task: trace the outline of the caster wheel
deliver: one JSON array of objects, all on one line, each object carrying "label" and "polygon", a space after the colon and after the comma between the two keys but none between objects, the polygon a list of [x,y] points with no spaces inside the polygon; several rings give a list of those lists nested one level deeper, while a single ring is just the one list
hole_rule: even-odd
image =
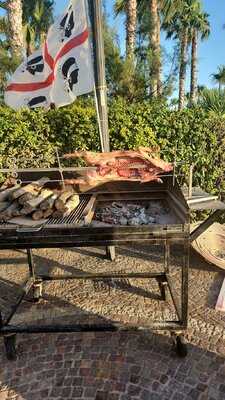
[{"label": "caster wheel", "polygon": [[106,257],[111,261],[115,261],[116,256],[115,247],[113,246],[107,246],[106,249]]},{"label": "caster wheel", "polygon": [[177,336],[175,339],[175,350],[177,355],[181,358],[183,358],[187,356],[187,346],[184,342],[184,340],[182,336]]},{"label": "caster wheel", "polygon": [[16,344],[16,335],[14,334],[15,335],[5,336],[4,339],[5,348],[6,352],[6,356],[8,360],[12,361],[17,359]]}]

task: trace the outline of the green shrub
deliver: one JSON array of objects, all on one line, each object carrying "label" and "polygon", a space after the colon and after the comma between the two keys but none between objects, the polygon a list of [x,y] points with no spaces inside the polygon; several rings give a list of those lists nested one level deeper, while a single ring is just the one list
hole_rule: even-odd
[{"label": "green shrub", "polygon": [[[109,103],[109,120],[111,149],[132,149],[140,145],[151,146],[159,145],[161,149],[161,155],[165,160],[172,161],[176,158],[177,164],[177,171],[187,177],[189,163],[195,163],[194,183],[209,191],[225,190],[224,172],[225,168],[225,120],[222,116],[215,113],[207,112],[202,109],[186,109],[180,112],[170,110],[162,103],[139,103],[127,104],[123,99],[118,99]],[[25,110],[16,112],[5,107],[0,107],[0,167],[12,166],[12,157],[16,159],[17,165],[22,167],[39,166],[50,166],[55,164],[55,153],[56,147],[61,154],[78,149],[84,149],[96,151],[100,151],[100,143],[95,110],[94,106],[90,100],[79,100],[71,106],[47,112],[39,110],[33,111]]]}]

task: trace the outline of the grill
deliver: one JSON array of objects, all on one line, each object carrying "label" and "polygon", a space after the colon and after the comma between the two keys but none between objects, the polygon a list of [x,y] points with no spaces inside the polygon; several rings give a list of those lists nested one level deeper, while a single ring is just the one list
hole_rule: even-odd
[{"label": "grill", "polygon": [[80,202],[77,208],[67,216],[63,218],[59,218],[57,219],[51,218],[47,221],[46,226],[47,227],[58,227],[64,225],[68,226],[71,225],[81,225],[83,220],[83,215],[86,208],[91,198],[91,195],[85,194],[87,195],[84,194],[80,195]]},{"label": "grill", "polygon": [[[10,313],[7,317],[0,313],[0,335],[4,336],[8,358],[13,358],[15,354],[15,333],[67,332],[106,331],[144,329],[170,330],[180,345],[176,346],[178,350],[186,354],[186,348],[181,344],[180,333],[186,329],[187,323],[188,299],[188,260],[190,236],[189,209],[184,197],[174,177],[166,175],[163,179],[163,183],[152,182],[141,184],[133,182],[117,182],[105,184],[85,191],[80,191],[80,203],[76,210],[66,217],[61,219],[50,219],[43,226],[32,228],[6,224],[0,224],[0,249],[26,249],[29,269],[29,278],[23,288],[22,294],[18,298]],[[139,279],[156,279],[161,293],[161,300],[165,301],[168,294],[172,299],[176,316],[175,321],[153,321],[146,327],[141,327],[111,323],[104,325],[73,324],[68,326],[63,325],[35,325],[15,326],[10,324],[12,318],[27,292],[32,288],[36,302],[42,295],[42,286],[45,281],[53,280],[82,279],[101,280],[118,279],[118,274],[113,274],[110,270],[109,274],[93,274],[84,276],[79,273],[72,275],[55,276],[37,274],[32,255],[32,248],[57,248],[89,246],[105,246],[107,250],[106,254],[114,261],[115,255],[115,246],[121,244],[128,244],[137,242],[159,244],[164,246],[164,272],[135,273],[131,272],[119,274],[119,279]],[[139,203],[159,200],[165,202],[174,218],[173,222],[133,226],[93,226],[95,207],[102,207],[114,201],[134,201]],[[179,301],[174,287],[169,267],[170,247],[172,243],[180,243],[184,249],[182,257],[184,261],[182,269],[182,281]],[[46,171],[34,170],[19,172],[19,179],[28,182],[44,176],[50,177],[53,187],[61,178],[61,171]],[[80,174],[76,171],[66,169],[63,173],[64,178],[73,178]]]}]

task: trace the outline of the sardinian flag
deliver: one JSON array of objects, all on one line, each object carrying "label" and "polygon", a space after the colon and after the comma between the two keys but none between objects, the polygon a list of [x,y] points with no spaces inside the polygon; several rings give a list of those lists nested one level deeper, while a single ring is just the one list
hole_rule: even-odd
[{"label": "sardinian flag", "polygon": [[91,92],[94,86],[93,67],[89,39],[89,34],[85,0],[71,0],[63,15],[50,27],[43,49],[37,51],[31,56],[21,65],[16,70],[5,92],[5,103],[15,109],[27,106],[31,108],[40,107],[48,108],[52,103],[57,107],[72,103],[77,96]]}]

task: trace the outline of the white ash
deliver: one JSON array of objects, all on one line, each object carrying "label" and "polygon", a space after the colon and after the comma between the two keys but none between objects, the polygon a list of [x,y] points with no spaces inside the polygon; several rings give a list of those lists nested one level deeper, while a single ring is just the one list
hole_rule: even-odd
[{"label": "white ash", "polygon": [[138,204],[133,203],[113,202],[112,205],[104,207],[97,209],[95,217],[96,220],[106,224],[115,225],[129,225],[133,226],[154,224],[159,222],[159,217],[162,217],[162,215],[168,214],[168,210],[163,206],[161,202],[152,201],[146,206]]}]

